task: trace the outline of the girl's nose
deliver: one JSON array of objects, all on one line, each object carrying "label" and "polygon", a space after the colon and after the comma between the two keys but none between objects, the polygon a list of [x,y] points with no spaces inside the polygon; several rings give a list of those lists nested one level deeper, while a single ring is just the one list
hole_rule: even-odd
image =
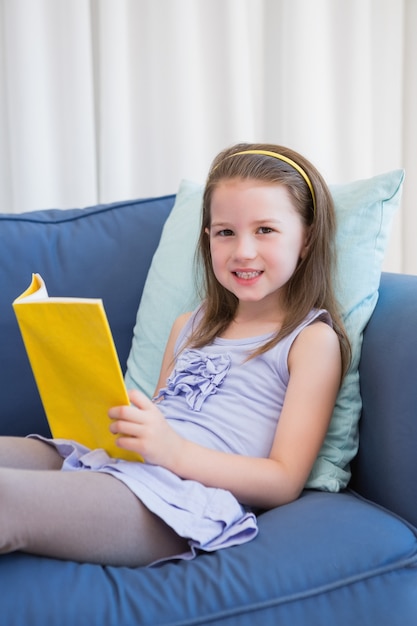
[{"label": "girl's nose", "polygon": [[235,248],[234,253],[236,259],[252,259],[256,257],[257,253],[256,243],[252,236],[241,236],[236,238],[236,244]]}]

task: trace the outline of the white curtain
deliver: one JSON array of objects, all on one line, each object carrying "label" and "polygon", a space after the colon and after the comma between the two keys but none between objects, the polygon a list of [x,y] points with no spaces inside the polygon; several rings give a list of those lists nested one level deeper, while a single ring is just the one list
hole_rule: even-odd
[{"label": "white curtain", "polygon": [[396,217],[385,269],[417,274],[417,216],[414,199],[417,193],[417,71],[417,0],[0,0],[0,212],[21,212],[39,208],[79,206],[175,192],[182,177],[203,182],[211,160],[220,149],[237,141],[269,141],[291,146],[309,156],[331,184],[364,178],[392,169],[406,168],[407,176],[401,211]]}]

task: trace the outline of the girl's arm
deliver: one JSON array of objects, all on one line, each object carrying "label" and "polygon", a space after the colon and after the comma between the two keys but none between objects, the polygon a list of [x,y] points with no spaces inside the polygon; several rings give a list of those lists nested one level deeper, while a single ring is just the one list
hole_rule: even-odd
[{"label": "girl's arm", "polygon": [[123,435],[117,440],[121,447],[139,452],[147,462],[163,466],[184,478],[196,480],[208,486],[227,489],[242,503],[263,508],[269,508],[290,502],[298,497],[304,486],[325,437],[340,384],[341,364],[339,343],[335,332],[324,322],[316,322],[304,329],[294,342],[289,355],[290,380],[269,458],[254,458],[214,451],[184,439],[173,430],[155,404],[138,392],[132,392],[131,399],[136,407],[118,407],[110,410],[110,416],[116,420],[111,426],[112,432]]}]

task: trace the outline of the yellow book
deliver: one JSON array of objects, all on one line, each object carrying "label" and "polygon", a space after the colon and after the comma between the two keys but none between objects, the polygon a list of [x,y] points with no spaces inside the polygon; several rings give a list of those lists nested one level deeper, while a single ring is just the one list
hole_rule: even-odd
[{"label": "yellow book", "polygon": [[110,421],[107,411],[110,407],[130,404],[111,331],[101,299],[49,297],[44,281],[39,274],[33,274],[31,286],[13,302],[13,306],[39,392],[53,437],[74,440],[92,449],[103,448],[110,456],[136,461],[144,460],[137,454],[120,448],[116,445],[116,437],[109,431]]}]

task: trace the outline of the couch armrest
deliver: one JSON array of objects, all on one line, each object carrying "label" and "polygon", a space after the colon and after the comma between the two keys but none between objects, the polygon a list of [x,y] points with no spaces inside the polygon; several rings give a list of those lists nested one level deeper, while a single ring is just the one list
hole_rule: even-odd
[{"label": "couch armrest", "polygon": [[417,276],[384,273],[382,276],[378,304],[365,331],[360,368],[360,374],[363,408],[360,426],[360,441],[359,452],[353,467],[352,487],[362,495],[386,507],[417,525],[417,302]]}]

